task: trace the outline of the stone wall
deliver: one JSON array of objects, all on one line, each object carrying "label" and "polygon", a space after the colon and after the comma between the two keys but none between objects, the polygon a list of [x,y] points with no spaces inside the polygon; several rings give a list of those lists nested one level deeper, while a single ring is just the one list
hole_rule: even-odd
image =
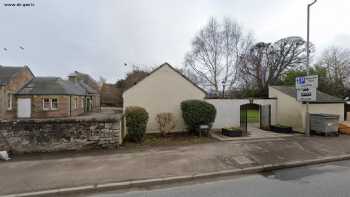
[{"label": "stone wall", "polygon": [[92,111],[97,112],[99,112],[101,108],[101,102],[100,95],[95,95],[93,96],[92,97],[93,107]]},{"label": "stone wall", "polygon": [[[85,103],[85,96],[70,96],[72,97],[67,96],[68,98],[68,102],[70,102],[70,106],[69,108],[69,103],[66,109],[68,114],[68,116],[76,116],[80,115],[84,113]],[[75,108],[75,101],[77,101],[77,108]]]},{"label": "stone wall", "polygon": [[119,146],[120,122],[118,119],[106,119],[102,120],[92,119],[82,119],[78,120],[70,119],[56,119],[38,120],[32,119],[30,120],[16,120],[18,121],[4,120],[0,121],[0,150],[11,150],[18,153],[35,152],[48,152],[70,150],[77,150],[103,148],[115,148]]}]

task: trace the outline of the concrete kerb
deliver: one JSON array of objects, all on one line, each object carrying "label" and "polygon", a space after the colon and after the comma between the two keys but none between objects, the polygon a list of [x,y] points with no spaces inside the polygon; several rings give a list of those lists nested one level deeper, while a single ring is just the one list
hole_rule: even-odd
[{"label": "concrete kerb", "polygon": [[350,154],[345,154],[347,155],[332,156],[314,159],[299,161],[295,161],[276,164],[270,164],[251,167],[239,169],[219,171],[217,172],[202,173],[190,175],[183,176],[167,177],[151,179],[137,180],[128,181],[122,182],[117,182],[101,184],[97,184],[84,186],[63,188],[33,192],[23,193],[17,194],[1,195],[0,197],[21,197],[44,196],[49,196],[55,194],[66,194],[80,192],[86,192],[101,191],[110,190],[127,189],[135,187],[146,187],[153,186],[161,184],[166,184],[178,182],[183,182],[208,178],[209,178],[238,175],[243,174],[250,174],[288,168],[298,167],[307,165],[311,165],[343,160],[350,159]]}]

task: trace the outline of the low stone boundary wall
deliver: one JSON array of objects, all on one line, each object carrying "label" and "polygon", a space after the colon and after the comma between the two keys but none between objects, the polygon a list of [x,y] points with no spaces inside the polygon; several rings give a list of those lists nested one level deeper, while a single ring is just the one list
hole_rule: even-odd
[{"label": "low stone boundary wall", "polygon": [[17,153],[34,152],[48,152],[70,150],[76,150],[100,148],[115,147],[119,146],[120,130],[120,119],[85,119],[81,120],[67,119],[60,119],[36,120],[32,119],[30,120],[13,120],[15,121],[3,120],[0,121],[0,150],[10,150]]}]

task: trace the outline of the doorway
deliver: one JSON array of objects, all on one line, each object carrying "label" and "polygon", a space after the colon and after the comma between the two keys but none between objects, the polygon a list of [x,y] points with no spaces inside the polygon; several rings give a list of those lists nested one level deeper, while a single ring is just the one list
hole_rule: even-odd
[{"label": "doorway", "polygon": [[269,130],[269,128],[271,124],[271,105],[261,105],[253,103],[248,103],[250,104],[245,104],[240,106],[240,127],[243,132],[246,133],[248,132],[248,128],[256,128],[265,130]]},{"label": "doorway", "polygon": [[30,118],[31,116],[31,98],[18,98],[17,101],[17,117],[20,118]]},{"label": "doorway", "polygon": [[260,105],[256,104],[246,104],[247,110],[247,126],[250,127],[260,128]]}]

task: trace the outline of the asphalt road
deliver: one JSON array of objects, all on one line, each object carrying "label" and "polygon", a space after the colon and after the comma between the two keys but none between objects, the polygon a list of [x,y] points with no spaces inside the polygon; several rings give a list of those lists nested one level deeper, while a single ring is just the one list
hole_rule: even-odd
[{"label": "asphalt road", "polygon": [[335,197],[346,197],[350,196],[350,160],[346,161],[336,162],[326,164],[302,167],[297,168],[273,171],[268,173],[226,178],[219,180],[202,182],[187,183],[175,186],[159,188],[138,189],[137,191],[115,191],[85,195],[91,197],[236,197],[294,197],[305,196],[310,197],[326,197],[330,196]]}]

